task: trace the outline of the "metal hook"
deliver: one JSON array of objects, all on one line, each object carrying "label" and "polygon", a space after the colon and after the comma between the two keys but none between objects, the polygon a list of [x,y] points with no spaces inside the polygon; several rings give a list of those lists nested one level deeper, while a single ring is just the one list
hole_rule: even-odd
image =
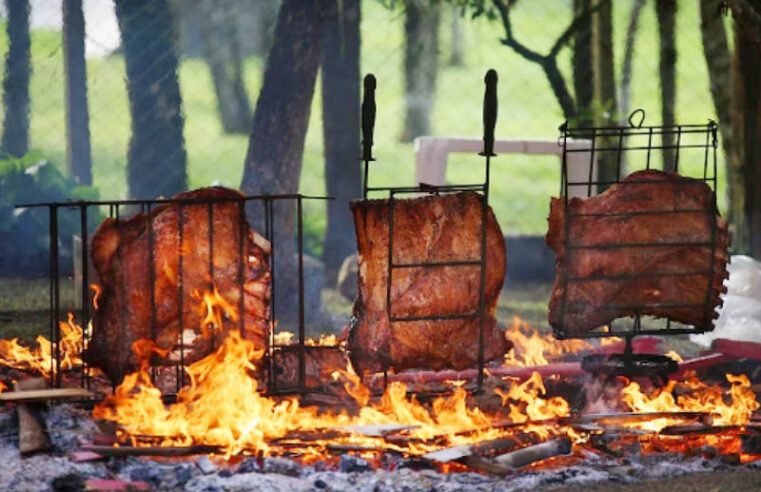
[{"label": "metal hook", "polygon": [[[631,128],[637,128],[637,129],[641,128],[645,118],[645,112],[642,108],[638,108],[631,113],[628,119],[629,124]],[[634,124],[634,117],[639,113],[641,113],[641,117],[638,124]]]}]

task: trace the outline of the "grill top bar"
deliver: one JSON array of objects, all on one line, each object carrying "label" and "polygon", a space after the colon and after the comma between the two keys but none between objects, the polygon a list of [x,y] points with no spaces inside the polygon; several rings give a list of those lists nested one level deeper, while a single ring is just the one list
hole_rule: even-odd
[{"label": "grill top bar", "polygon": [[151,205],[168,203],[197,204],[250,201],[255,200],[291,200],[295,199],[318,200],[334,200],[334,197],[330,196],[304,195],[302,194],[264,194],[260,195],[249,195],[238,197],[194,198],[168,198],[146,199],[104,200],[89,201],[79,200],[79,201],[45,202],[22,204],[16,204],[13,208],[52,207],[100,206],[107,205]]}]

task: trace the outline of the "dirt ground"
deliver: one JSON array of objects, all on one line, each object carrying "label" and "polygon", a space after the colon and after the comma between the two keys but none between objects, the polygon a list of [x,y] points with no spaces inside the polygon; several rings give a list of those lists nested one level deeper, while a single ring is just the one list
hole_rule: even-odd
[{"label": "dirt ground", "polygon": [[761,491],[761,470],[744,470],[740,471],[712,472],[690,474],[682,476],[629,484],[611,483],[604,483],[592,485],[556,488],[552,492],[666,492],[734,492]]}]

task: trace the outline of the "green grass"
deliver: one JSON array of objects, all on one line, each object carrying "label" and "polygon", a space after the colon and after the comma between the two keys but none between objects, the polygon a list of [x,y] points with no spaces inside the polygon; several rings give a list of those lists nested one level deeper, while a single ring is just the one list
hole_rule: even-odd
[{"label": "green grass", "polygon": [[[498,43],[503,34],[498,21],[463,19],[465,42],[465,67],[448,66],[451,10],[442,15],[440,57],[441,62],[434,109],[432,134],[442,136],[480,136],[483,74],[491,66],[499,71],[500,114],[497,126],[497,138],[540,138],[555,140],[563,117],[541,69]],[[371,176],[373,184],[412,184],[414,173],[414,146],[397,141],[402,129],[404,109],[402,65],[404,48],[401,11],[384,9],[376,0],[364,0],[363,8],[361,72],[374,72],[379,79],[375,154],[379,161],[374,163]],[[243,135],[224,135],[220,124],[209,72],[201,59],[182,59],[180,71],[190,186],[196,187],[218,182],[234,187],[239,186],[248,139]],[[120,198],[126,195],[125,163],[130,130],[123,57],[115,56],[88,60],[88,84],[94,179],[103,198]],[[557,158],[502,155],[494,160],[491,201],[506,234],[544,234],[550,196],[557,194],[560,168]],[[65,141],[61,33],[37,30],[33,34],[31,145],[60,166],[65,167]],[[685,124],[715,118],[701,46],[697,2],[680,2],[678,41],[677,120]],[[660,122],[657,25],[651,3],[643,11],[635,58],[631,108],[642,107],[648,111],[647,123],[656,124]],[[544,53],[570,20],[570,0],[518,2],[514,15],[515,35],[526,45]],[[307,134],[300,187],[302,192],[324,194],[320,99],[318,83]],[[452,156],[447,177],[450,182],[477,181],[482,174],[482,161],[474,156]],[[620,72],[623,42],[630,3],[614,2],[616,70]],[[306,203],[307,231],[315,250],[325,224],[324,203]],[[262,61],[254,58],[245,61],[245,83],[253,106],[261,84]],[[561,52],[560,64],[570,85],[570,49]],[[702,159],[682,160],[684,167],[691,171]],[[7,51],[7,39],[0,35],[0,57]]]}]

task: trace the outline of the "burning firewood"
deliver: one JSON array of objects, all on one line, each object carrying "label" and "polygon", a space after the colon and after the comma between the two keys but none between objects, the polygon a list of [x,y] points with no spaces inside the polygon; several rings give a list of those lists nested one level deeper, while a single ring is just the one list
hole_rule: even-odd
[{"label": "burning firewood", "polygon": [[549,321],[552,327],[568,336],[578,336],[609,323],[617,318],[638,315],[651,315],[694,326],[706,326],[718,315],[713,311],[720,303],[719,295],[727,290],[722,284],[726,276],[728,237],[726,222],[713,212],[714,193],[703,181],[655,170],[647,170],[633,173],[601,194],[587,199],[569,198],[566,212],[564,198],[552,198],[546,241],[557,255],[557,274],[550,301]]},{"label": "burning firewood", "polygon": [[[348,345],[355,370],[359,373],[367,371],[399,370],[411,368],[461,369],[475,365],[478,361],[480,269],[482,202],[477,193],[461,193],[393,201],[393,251],[389,251],[389,230],[390,204],[389,200],[365,200],[352,203],[359,254],[359,294],[354,306],[355,322],[350,331]],[[492,211],[488,208],[486,230],[486,261],[485,306],[486,324],[484,331],[485,361],[501,357],[512,345],[497,326],[495,315],[496,302],[504,280],[506,256],[504,238]],[[387,297],[389,257],[394,265],[407,265],[393,269],[390,292]],[[428,264],[469,261],[476,264],[449,266]],[[436,316],[451,317],[451,319],[417,319]]]},{"label": "burning firewood", "polygon": [[[107,219],[99,226],[92,239],[93,264],[101,281],[102,292],[93,322],[93,334],[85,355],[90,364],[103,370],[114,384],[118,384],[127,372],[137,369],[139,360],[133,355],[132,346],[137,340],[150,340],[155,343],[154,362],[183,359],[186,364],[210,354],[230,329],[243,327],[243,336],[264,348],[268,330],[270,290],[269,243],[250,228],[243,215],[242,196],[238,191],[216,187],[181,193],[173,198],[189,203],[168,203],[155,208],[148,214],[139,213],[127,219]],[[222,315],[210,316],[213,302],[225,307]],[[209,309],[198,307],[202,300]],[[219,200],[212,204],[202,200]]]},{"label": "burning firewood", "polygon": [[493,461],[499,465],[511,468],[517,468],[528,465],[535,462],[561,455],[566,455],[571,453],[571,440],[567,437],[563,437],[544,442],[540,444],[529,446],[501,455],[495,457]]}]

